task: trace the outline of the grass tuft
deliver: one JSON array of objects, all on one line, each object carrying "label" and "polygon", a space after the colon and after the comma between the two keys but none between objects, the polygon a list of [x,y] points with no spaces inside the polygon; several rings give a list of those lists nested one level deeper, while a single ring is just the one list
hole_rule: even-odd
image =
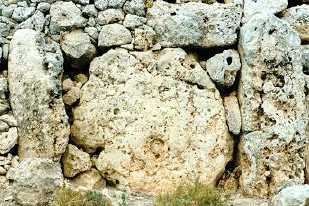
[{"label": "grass tuft", "polygon": [[227,205],[224,200],[223,196],[220,192],[220,191],[213,187],[202,184],[198,182],[194,182],[196,183],[190,184],[182,185],[177,188],[175,192],[171,193],[163,194],[161,195],[156,199],[155,206],[225,206]]},{"label": "grass tuft", "polygon": [[50,205],[55,206],[111,206],[111,204],[109,200],[105,199],[101,193],[94,191],[90,191],[86,193],[83,193],[78,191],[74,191],[69,188],[63,187],[56,192],[54,200],[52,204]]}]

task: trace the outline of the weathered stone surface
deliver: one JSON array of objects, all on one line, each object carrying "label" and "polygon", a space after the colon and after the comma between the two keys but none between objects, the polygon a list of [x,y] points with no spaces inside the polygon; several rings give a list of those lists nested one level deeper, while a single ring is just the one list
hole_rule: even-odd
[{"label": "weathered stone surface", "polygon": [[245,197],[240,194],[235,194],[237,195],[233,195],[230,197],[228,202],[229,202],[228,206],[273,206],[269,203],[271,202],[267,199],[264,199],[252,197]]},{"label": "weathered stone surface", "polygon": [[301,5],[299,6],[293,7],[288,9],[285,13],[283,19],[289,23],[299,34],[301,39],[305,41],[309,41],[309,5]]},{"label": "weathered stone surface", "polygon": [[243,0],[244,2],[243,7],[244,5],[244,17],[245,21],[248,21],[254,14],[262,12],[263,13],[269,13],[274,14],[282,11],[287,8],[288,4],[288,0],[247,0]]},{"label": "weathered stone surface", "polygon": [[95,7],[100,10],[104,10],[108,8],[113,8],[118,9],[122,8],[125,2],[125,0],[94,0]]},{"label": "weathered stone surface", "polygon": [[45,22],[44,14],[42,12],[38,11],[36,11],[32,16],[25,21],[20,24],[15,28],[18,29],[34,29],[34,30],[42,32],[44,28]]},{"label": "weathered stone surface", "polygon": [[27,19],[28,18],[34,13],[35,9],[34,7],[17,7],[16,9],[15,7],[13,14],[12,13],[12,18],[18,22],[21,22]]},{"label": "weathered stone surface", "polygon": [[304,82],[301,59],[300,39],[297,33],[284,21],[279,19],[273,15],[260,13],[253,16],[241,29],[239,47],[242,63],[242,69],[239,93],[239,99],[242,115],[242,129],[244,133],[241,139],[240,149],[242,173],[240,181],[242,190],[246,194],[260,196],[266,196],[274,194],[284,186],[291,184],[298,184],[304,182],[304,170],[305,166],[304,157],[304,151],[307,140],[305,129],[307,125],[307,113],[305,105]]},{"label": "weathered stone surface", "polygon": [[127,14],[125,17],[123,24],[125,27],[130,28],[135,28],[139,26],[141,26],[146,23],[147,19],[146,18],[135,15]]},{"label": "weathered stone surface", "polygon": [[78,87],[74,87],[70,89],[67,93],[63,95],[63,100],[66,105],[72,105],[78,101],[80,97],[80,89]]},{"label": "weathered stone surface", "polygon": [[127,13],[128,13],[140,16],[145,16],[145,12],[146,8],[145,5],[145,1],[143,0],[129,0],[125,1],[125,3],[123,7],[123,10]]},{"label": "weathered stone surface", "polygon": [[225,46],[234,44],[237,40],[237,30],[240,24],[242,11],[241,7],[231,4],[217,4],[209,5],[201,3],[172,4],[158,0],[160,1],[155,1],[153,7],[148,10],[147,16],[148,20],[147,24],[153,28],[157,35],[157,41],[164,47],[174,47],[195,46],[207,48],[217,46]]},{"label": "weathered stone surface", "polygon": [[69,131],[68,119],[64,109],[61,93],[61,86],[60,77],[62,73],[63,58],[59,46],[50,41],[48,43],[42,38],[38,32],[28,29],[16,30],[10,45],[10,56],[8,64],[8,77],[10,93],[11,106],[18,123],[19,143],[19,154],[21,159],[32,157],[39,157],[59,159],[61,155],[65,150],[68,141]]},{"label": "weathered stone surface", "polygon": [[222,52],[224,53],[217,54],[211,58],[207,60],[206,64],[206,68],[211,79],[220,85],[223,86],[229,87],[233,85],[235,81],[237,73],[240,70],[241,66],[240,59],[239,55],[237,51],[232,49],[230,50],[226,50]]},{"label": "weathered stone surface", "polygon": [[279,194],[274,197],[272,202],[273,204],[273,206],[307,206],[309,203],[309,185],[294,185],[296,186],[292,186],[285,188],[279,192]]},{"label": "weathered stone surface", "polygon": [[134,49],[139,50],[145,50],[145,51],[151,48],[152,48],[155,43],[155,38],[156,34],[152,28],[146,25],[144,25],[140,27],[135,29],[134,32]]},{"label": "weathered stone surface", "polygon": [[61,42],[61,48],[64,52],[70,63],[73,68],[81,68],[89,64],[90,61],[95,57],[96,53],[96,49],[94,45],[91,42],[90,38],[87,33],[85,33],[80,30],[76,30],[71,32],[64,35]]},{"label": "weathered stone surface", "polygon": [[106,186],[106,182],[105,181],[102,177],[98,170],[97,170],[93,168],[89,170],[80,174],[70,181],[70,183],[74,188],[86,190],[102,189],[103,188]]},{"label": "weathered stone surface", "polygon": [[237,97],[233,94],[232,94],[229,96],[224,97],[224,104],[227,122],[228,128],[229,126],[229,131],[234,134],[237,135],[240,133],[241,127],[241,115],[240,111]]},{"label": "weathered stone surface", "polygon": [[62,159],[64,171],[64,175],[67,177],[73,177],[82,172],[86,171],[90,169],[92,164],[91,165],[90,155],[80,150],[75,146],[71,144],[69,144],[64,155]]},{"label": "weathered stone surface", "polygon": [[7,175],[9,179],[13,180],[13,190],[16,202],[19,203],[16,205],[33,206],[47,205],[51,202],[53,195],[54,191],[58,188],[62,186],[63,182],[63,177],[60,164],[53,161],[49,159],[33,158],[27,158],[20,163],[17,168],[11,169]]},{"label": "weathered stone surface", "polygon": [[9,152],[15,145],[17,142],[18,136],[17,132],[17,128],[16,127],[12,127],[6,132],[1,133],[0,136],[0,154],[5,154]]},{"label": "weathered stone surface", "polygon": [[308,75],[309,73],[309,45],[302,45],[302,55],[303,69],[304,73]]},{"label": "weathered stone surface", "polygon": [[120,9],[107,9],[107,10],[99,12],[98,15],[97,21],[100,25],[104,25],[113,23],[121,21],[124,19],[124,12]]},{"label": "weathered stone surface", "polygon": [[63,31],[76,28],[84,27],[88,20],[81,16],[82,12],[78,9],[74,3],[70,1],[69,2],[57,1],[51,5],[50,12],[51,19],[50,20],[50,30],[51,34],[57,34],[61,31]]},{"label": "weathered stone surface", "polygon": [[195,60],[181,49],[166,49],[156,54],[149,52],[134,52],[130,54],[124,49],[109,50],[102,56],[97,58],[91,63],[89,81],[82,87],[80,105],[74,111],[74,121],[71,129],[73,141],[90,152],[94,152],[97,148],[104,147],[96,163],[97,168],[105,178],[119,184],[119,187],[128,187],[133,190],[152,194],[174,189],[175,185],[184,180],[192,180],[199,177],[202,182],[214,184],[223,171],[226,164],[231,159],[232,145],[232,140],[228,134],[222,101],[220,95],[206,73]]},{"label": "weathered stone surface", "polygon": [[127,44],[131,43],[132,39],[132,37],[130,31],[122,25],[120,24],[111,24],[103,26],[100,32],[98,39],[98,46],[103,48],[105,47],[118,46]]}]

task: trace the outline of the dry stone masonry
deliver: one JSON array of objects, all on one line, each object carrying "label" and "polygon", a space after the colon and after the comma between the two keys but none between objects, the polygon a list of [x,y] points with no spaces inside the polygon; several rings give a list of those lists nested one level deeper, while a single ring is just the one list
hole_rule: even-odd
[{"label": "dry stone masonry", "polygon": [[127,197],[129,206],[151,206],[155,196],[163,192],[171,192],[181,183],[198,180],[203,183],[220,187],[231,195],[228,201],[229,206],[297,206],[309,204],[309,135],[308,131],[309,87],[309,0],[303,0],[165,0],[0,0],[0,206],[50,206],[56,190],[64,186],[81,191],[99,191],[117,206]]}]

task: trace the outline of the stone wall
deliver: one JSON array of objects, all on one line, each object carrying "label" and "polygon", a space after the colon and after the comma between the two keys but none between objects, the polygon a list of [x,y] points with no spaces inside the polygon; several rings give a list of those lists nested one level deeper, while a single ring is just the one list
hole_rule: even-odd
[{"label": "stone wall", "polygon": [[[0,0],[0,205],[50,205],[55,191],[65,185],[78,190],[97,190],[110,197],[121,192],[129,196],[130,205],[152,205],[151,200],[156,195],[174,190],[181,183],[198,179],[202,183],[221,187],[236,197],[231,199],[231,205],[245,205],[249,202],[255,205],[302,205],[309,197],[307,181],[309,161],[307,126],[308,122],[309,42],[309,6],[307,0],[290,1],[286,0],[233,0],[217,1],[181,0],[172,1],[152,0],[81,0],[66,1],[46,0]],[[119,198],[112,198],[116,206]]]}]

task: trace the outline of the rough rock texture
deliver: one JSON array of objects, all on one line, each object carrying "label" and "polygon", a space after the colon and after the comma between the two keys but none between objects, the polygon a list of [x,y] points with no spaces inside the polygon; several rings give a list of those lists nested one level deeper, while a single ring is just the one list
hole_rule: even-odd
[{"label": "rough rock texture", "polygon": [[304,206],[309,205],[309,185],[297,185],[293,186],[285,188],[279,192],[279,194],[274,197],[272,202],[273,204],[273,206]]},{"label": "rough rock texture", "polygon": [[46,205],[50,202],[53,196],[53,192],[58,188],[62,186],[63,182],[63,177],[61,169],[60,164],[48,159],[34,158],[27,158],[20,163],[17,167],[9,171],[7,175],[8,178],[13,181],[13,187],[14,195],[17,205],[24,205],[31,206]]},{"label": "rough rock texture", "polygon": [[196,46],[207,48],[210,47],[231,45],[237,42],[237,34],[236,32],[239,27],[241,19],[241,14],[242,12],[241,7],[231,4],[219,4],[209,5],[200,3],[172,4],[158,0],[160,1],[155,1],[153,7],[148,10],[147,16],[148,20],[147,24],[153,28],[157,35],[157,41],[164,47],[173,47]]},{"label": "rough rock texture", "polygon": [[76,146],[69,144],[64,154],[62,159],[64,176],[69,177],[73,177],[82,172],[86,171],[90,169],[92,164],[91,165],[90,155],[78,149]]},{"label": "rough rock texture", "polygon": [[192,180],[199,177],[202,182],[214,184],[222,173],[226,164],[231,159],[232,141],[227,131],[223,106],[220,95],[206,73],[195,60],[181,49],[167,49],[155,54],[151,52],[134,52],[130,55],[125,49],[110,50],[102,56],[95,59],[90,65],[90,80],[82,87],[80,105],[74,111],[74,122],[71,129],[73,141],[89,152],[93,152],[98,148],[104,148],[96,162],[96,166],[105,178],[116,183],[120,187],[128,187],[133,190],[152,194],[172,189],[183,180]]},{"label": "rough rock texture", "polygon": [[211,58],[207,60],[205,67],[209,75],[212,80],[220,85],[224,86],[229,87],[233,85],[235,81],[237,73],[240,69],[241,67],[240,58],[238,52],[234,50],[226,50],[222,52],[224,53],[217,54]]},{"label": "rough rock texture", "polygon": [[98,46],[103,48],[105,47],[118,46],[131,43],[132,39],[132,37],[130,31],[120,24],[108,24],[110,25],[103,26],[100,32],[98,39]]},{"label": "rough rock texture", "polygon": [[237,97],[233,94],[229,95],[231,96],[224,97],[224,105],[226,116],[227,122],[228,128],[229,126],[229,131],[235,135],[237,135],[240,133],[241,127],[241,115]]},{"label": "rough rock texture", "polygon": [[70,181],[69,185],[74,188],[77,189],[88,190],[101,189],[105,187],[106,186],[106,182],[105,181],[102,177],[99,171],[93,168],[89,170],[80,174]]},{"label": "rough rock texture", "polygon": [[13,128],[8,129],[8,131],[0,134],[0,154],[5,154],[9,152],[15,145],[17,142],[18,135],[17,132],[17,128],[15,127],[11,127]]},{"label": "rough rock texture", "polygon": [[305,41],[309,41],[309,5],[300,5],[302,6],[298,6],[290,8],[285,12],[283,19],[288,22],[289,22],[292,27],[299,33],[301,39]]},{"label": "rough rock texture", "polygon": [[76,30],[71,32],[64,35],[62,40],[61,43],[61,48],[68,59],[68,60],[73,68],[80,68],[84,67],[89,64],[90,61],[95,57],[96,53],[96,49],[94,45],[91,42],[90,38],[88,34],[83,32],[80,30]]},{"label": "rough rock texture", "polygon": [[10,56],[8,64],[8,77],[10,93],[11,106],[18,123],[19,145],[19,154],[21,159],[32,157],[41,157],[59,159],[61,155],[65,150],[68,141],[69,131],[69,127],[67,118],[62,100],[61,91],[61,86],[60,77],[62,73],[62,68],[63,60],[59,46],[51,42],[47,42],[41,37],[39,33],[33,30],[25,29],[17,31],[14,35],[10,45]]},{"label": "rough rock texture", "polygon": [[61,1],[57,1],[51,5],[50,12],[50,30],[51,34],[57,34],[61,31],[65,31],[71,29],[82,27],[86,25],[87,21],[84,17],[81,16],[82,12],[78,9],[74,3],[70,1],[68,2]]},{"label": "rough rock texture", "polygon": [[241,106],[242,120],[242,129],[244,134],[241,139],[241,143],[240,147],[242,175],[240,181],[242,190],[246,195],[266,196],[274,194],[284,186],[291,184],[300,183],[304,183],[304,149],[307,142],[307,137],[305,133],[305,129],[307,125],[307,113],[305,105],[304,84],[304,78],[302,74],[300,39],[297,33],[285,22],[272,15],[262,14],[255,14],[241,29],[240,35],[239,50],[242,61],[242,68],[239,92],[239,101]]},{"label": "rough rock texture", "polygon": [[302,53],[303,69],[304,73],[308,75],[309,73],[309,45],[302,45]]},{"label": "rough rock texture", "polygon": [[243,0],[244,2],[244,17],[245,21],[248,21],[254,14],[259,13],[271,13],[273,14],[278,13],[282,11],[287,8],[288,4],[288,0]]}]

